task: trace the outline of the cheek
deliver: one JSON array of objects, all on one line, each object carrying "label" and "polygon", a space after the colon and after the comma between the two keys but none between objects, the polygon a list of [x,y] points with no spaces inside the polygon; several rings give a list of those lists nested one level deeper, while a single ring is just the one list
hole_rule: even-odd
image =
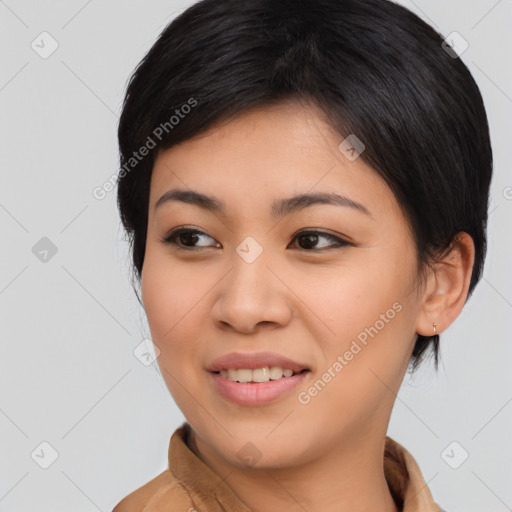
[{"label": "cheek", "polygon": [[354,259],[341,266],[318,267],[308,272],[300,272],[300,279],[295,275],[296,293],[306,306],[303,311],[311,321],[307,328],[317,343],[322,355],[322,366],[331,369],[341,355],[343,359],[343,371],[332,370],[338,375],[344,374],[331,389],[333,402],[349,400],[336,396],[334,390],[339,386],[344,388],[349,382],[359,390],[352,393],[353,397],[386,393],[386,389],[370,371],[371,369],[386,382],[393,383],[408,358],[411,347],[411,337],[414,333],[414,311],[413,295],[409,293],[411,284],[411,261],[405,261],[404,256],[384,258],[381,250],[377,258],[377,251],[368,250],[354,253]]},{"label": "cheek", "polygon": [[157,360],[163,378],[169,391],[177,405],[189,420],[193,421],[198,413],[197,408],[189,396],[200,396],[200,392],[194,388],[200,381],[197,374],[201,372],[197,355],[199,350],[200,330],[206,314],[205,301],[200,300],[212,286],[197,273],[185,272],[182,266],[170,263],[166,257],[149,257],[145,261],[141,278],[142,298],[153,342],[161,352]]},{"label": "cheek", "polygon": [[[392,308],[394,303],[400,300],[403,294],[403,276],[400,280],[393,272],[386,268],[383,261],[376,263],[369,258],[355,258],[357,262],[313,268],[306,270],[298,268],[296,276],[290,275],[289,280],[294,283],[293,290],[306,307],[316,314],[315,318],[324,322],[332,331],[333,337],[346,339],[357,335],[359,331],[379,320],[381,314]],[[394,315],[392,310],[389,315]]]},{"label": "cheek", "polygon": [[151,251],[145,261],[141,278],[141,284],[142,300],[154,343],[158,345],[162,352],[171,348],[175,350],[180,349],[180,340],[184,340],[190,332],[194,325],[201,325],[197,318],[201,313],[201,302],[210,287],[205,279],[197,272],[185,272],[182,266],[175,263],[171,263],[167,257],[158,255],[152,256]]}]

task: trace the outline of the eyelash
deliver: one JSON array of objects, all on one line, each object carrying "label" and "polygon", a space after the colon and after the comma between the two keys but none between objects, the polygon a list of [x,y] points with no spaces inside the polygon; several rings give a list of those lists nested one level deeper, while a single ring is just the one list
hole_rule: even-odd
[{"label": "eyelash", "polygon": [[[165,236],[161,238],[161,242],[168,245],[172,245],[179,249],[187,251],[192,251],[198,249],[208,249],[212,247],[198,247],[182,246],[176,241],[178,237],[184,234],[192,234],[205,235],[208,237],[210,236],[199,230],[184,227],[180,227],[169,231]],[[331,234],[315,230],[305,230],[300,232],[299,232],[293,237],[292,241],[297,239],[302,236],[314,235],[315,236],[320,236],[335,242],[335,246],[329,246],[317,250],[311,249],[300,249],[307,252],[318,252],[330,249],[343,247],[353,245],[352,243]]]}]

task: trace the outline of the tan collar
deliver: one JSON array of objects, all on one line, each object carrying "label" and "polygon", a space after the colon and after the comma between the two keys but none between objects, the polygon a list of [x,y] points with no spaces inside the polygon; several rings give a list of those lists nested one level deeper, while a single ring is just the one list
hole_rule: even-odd
[{"label": "tan collar", "polygon": [[[189,423],[185,423],[172,434],[169,449],[169,469],[174,476],[189,492],[194,494],[208,512],[252,512],[249,508],[244,504],[227,484],[199,458],[195,454],[187,445],[187,441],[191,428]],[[440,512],[440,508],[436,505],[416,463],[412,456],[406,449],[390,438],[386,437],[384,460],[384,473],[391,492],[401,512]]]},{"label": "tan collar", "polygon": [[386,437],[384,460],[384,472],[390,491],[399,507],[402,512],[441,512],[440,508],[434,501],[428,487],[424,480],[418,465],[413,457],[405,448],[389,437]]}]

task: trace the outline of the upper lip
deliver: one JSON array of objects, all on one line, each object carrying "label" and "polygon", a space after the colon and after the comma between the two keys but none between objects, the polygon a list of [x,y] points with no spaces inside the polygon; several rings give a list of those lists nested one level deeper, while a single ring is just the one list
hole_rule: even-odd
[{"label": "upper lip", "polygon": [[303,370],[309,370],[307,365],[294,361],[282,355],[271,352],[245,353],[236,352],[224,355],[214,360],[206,369],[211,372],[217,372],[221,370],[234,369],[255,369],[265,367],[279,367],[292,370],[295,372],[300,372]]}]

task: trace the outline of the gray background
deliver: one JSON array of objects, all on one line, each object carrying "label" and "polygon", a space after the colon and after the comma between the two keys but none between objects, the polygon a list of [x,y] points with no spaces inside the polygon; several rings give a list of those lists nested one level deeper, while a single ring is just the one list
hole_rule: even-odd
[{"label": "gray background", "polygon": [[[127,247],[118,218],[114,191],[98,201],[91,192],[117,172],[117,122],[127,78],[166,24],[192,2],[175,0],[144,2],[112,0],[34,1],[0,0],[0,220],[2,237],[0,275],[1,352],[0,361],[0,511],[109,511],[124,496],[165,470],[169,437],[183,419],[162,380],[155,362],[146,366],[132,352],[150,332],[131,288]],[[406,377],[394,408],[389,434],[413,453],[437,502],[451,512],[500,512],[512,509],[512,385],[510,336],[512,309],[512,187],[510,137],[512,131],[511,0],[402,1],[445,35],[457,31],[470,43],[463,57],[481,88],[489,114],[495,159],[489,226],[489,247],[483,278],[461,316],[442,336],[442,365],[437,375],[429,364],[413,378]],[[51,41],[40,42],[44,30],[58,43],[58,49],[45,60],[30,46],[33,40],[48,51]],[[449,455],[453,466],[466,449],[470,457],[457,469],[451,468],[441,454],[452,441],[459,443]],[[59,456],[46,470],[39,465],[51,462],[51,449],[39,443],[48,442]],[[39,252],[49,248],[46,236],[57,249],[56,254]]]}]

